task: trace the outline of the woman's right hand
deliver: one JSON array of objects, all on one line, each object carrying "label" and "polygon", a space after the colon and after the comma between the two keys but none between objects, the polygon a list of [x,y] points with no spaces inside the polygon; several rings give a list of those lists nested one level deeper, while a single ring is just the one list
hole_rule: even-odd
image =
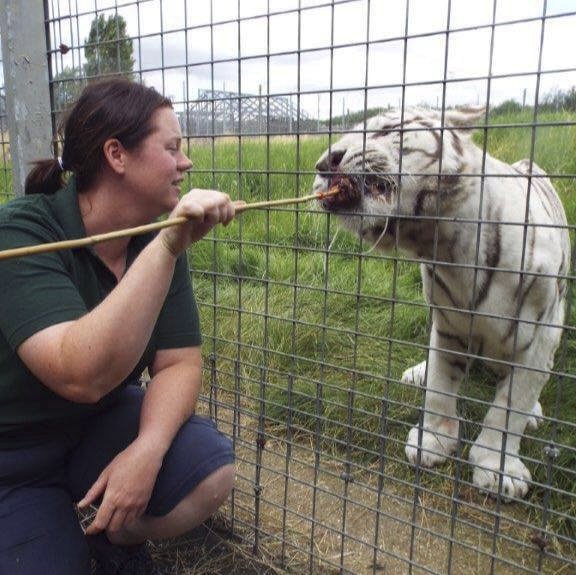
[{"label": "woman's right hand", "polygon": [[101,499],[96,515],[86,530],[86,535],[92,535],[104,531],[113,536],[140,517],[145,511],[152,493],[156,479],[162,464],[163,453],[159,453],[155,447],[148,442],[137,439],[114,458],[101,473],[96,481],[90,488],[78,505],[80,509],[86,508]]},{"label": "woman's right hand", "polygon": [[179,203],[170,215],[170,218],[183,216],[187,218],[187,222],[164,229],[160,232],[159,237],[167,249],[176,257],[181,253],[192,243],[201,239],[216,225],[220,223],[226,226],[235,216],[235,205],[227,194],[215,190],[203,189],[192,189],[180,199]]}]

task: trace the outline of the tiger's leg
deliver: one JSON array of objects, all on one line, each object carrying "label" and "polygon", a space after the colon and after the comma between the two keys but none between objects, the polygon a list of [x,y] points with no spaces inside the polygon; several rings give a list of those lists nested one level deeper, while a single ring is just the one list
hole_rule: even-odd
[{"label": "tiger's leg", "polygon": [[[517,368],[498,383],[494,402],[485,417],[482,430],[470,451],[469,460],[475,467],[473,474],[473,483],[482,490],[495,495],[500,491],[505,500],[524,497],[528,492],[531,474],[519,457],[520,442],[530,416],[547,378],[546,374],[534,372],[526,369]],[[501,455],[504,448],[505,454],[503,460]],[[500,478],[502,474],[502,484],[500,488]]]},{"label": "tiger's leg", "polygon": [[429,467],[439,464],[456,451],[459,431],[459,422],[456,411],[458,390],[466,369],[466,360],[461,357],[441,350],[462,351],[459,341],[448,334],[437,329],[435,320],[432,327],[429,357],[426,369],[426,362],[415,366],[414,370],[423,370],[422,381],[426,374],[426,386],[425,407],[422,430],[417,426],[412,428],[409,433],[405,450],[408,460],[412,463],[417,463],[420,450],[420,464]]},{"label": "tiger's leg", "polygon": [[[475,467],[473,474],[473,483],[482,490],[494,494],[501,493],[505,500],[524,497],[528,492],[531,474],[519,457],[519,451],[522,435],[534,416],[542,415],[539,396],[549,376],[548,372],[552,369],[556,350],[560,342],[562,329],[540,327],[535,331],[530,347],[517,358],[517,363],[526,367],[516,367],[498,383],[494,401],[484,420],[482,431],[470,451],[469,460]],[[546,320],[561,326],[564,311],[562,305],[555,310],[556,316]]]}]

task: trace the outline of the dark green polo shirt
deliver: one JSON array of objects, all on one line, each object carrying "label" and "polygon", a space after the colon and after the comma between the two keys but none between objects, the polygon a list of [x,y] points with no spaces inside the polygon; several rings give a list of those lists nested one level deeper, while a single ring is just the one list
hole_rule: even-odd
[{"label": "dark green polo shirt", "polygon": [[[87,247],[19,258],[0,262],[0,449],[29,445],[57,434],[74,435],[88,415],[101,410],[112,401],[118,388],[95,405],[78,404],[62,398],[45,387],[21,362],[16,352],[19,345],[34,333],[57,323],[77,319],[98,305],[117,284],[116,278],[98,257],[92,247]],[[0,250],[22,246],[85,237],[85,231],[80,214],[73,177],[67,186],[53,195],[34,195],[16,199],[0,207]],[[137,379],[153,360],[156,350],[200,345],[201,340],[197,309],[193,295],[186,257],[182,256],[178,261],[170,289],[146,350],[127,381]],[[153,234],[132,237],[128,249],[128,267],[151,239]]]}]

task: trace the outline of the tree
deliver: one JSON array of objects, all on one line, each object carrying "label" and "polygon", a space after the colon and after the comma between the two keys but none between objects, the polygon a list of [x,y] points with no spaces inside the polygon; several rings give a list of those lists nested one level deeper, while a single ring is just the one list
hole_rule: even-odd
[{"label": "tree", "polygon": [[495,107],[491,109],[492,114],[497,115],[511,115],[517,114],[521,112],[523,108],[520,103],[513,99],[509,99],[504,101]]},{"label": "tree", "polygon": [[67,66],[53,78],[53,84],[54,110],[58,114],[66,110],[70,104],[76,101],[86,83],[81,68],[72,68]]},{"label": "tree", "polygon": [[131,78],[134,64],[132,40],[127,36],[125,19],[119,15],[112,15],[108,17],[102,14],[93,19],[88,38],[85,42],[85,53],[86,63],[84,67],[85,75],[88,80],[104,74],[119,74]]},{"label": "tree", "polygon": [[565,91],[558,89],[551,91],[542,98],[542,107],[543,107],[557,111],[561,110],[568,111],[576,111],[576,87],[572,86],[569,90]]}]

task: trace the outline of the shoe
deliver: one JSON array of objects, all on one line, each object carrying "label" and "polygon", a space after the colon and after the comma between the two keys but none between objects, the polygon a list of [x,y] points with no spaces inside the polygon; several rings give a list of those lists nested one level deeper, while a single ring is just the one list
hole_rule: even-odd
[{"label": "shoe", "polygon": [[93,566],[92,575],[165,575],[165,572],[154,562],[147,549],[145,543],[139,545],[129,546],[113,545],[104,533],[86,537],[90,553],[93,560]]}]

